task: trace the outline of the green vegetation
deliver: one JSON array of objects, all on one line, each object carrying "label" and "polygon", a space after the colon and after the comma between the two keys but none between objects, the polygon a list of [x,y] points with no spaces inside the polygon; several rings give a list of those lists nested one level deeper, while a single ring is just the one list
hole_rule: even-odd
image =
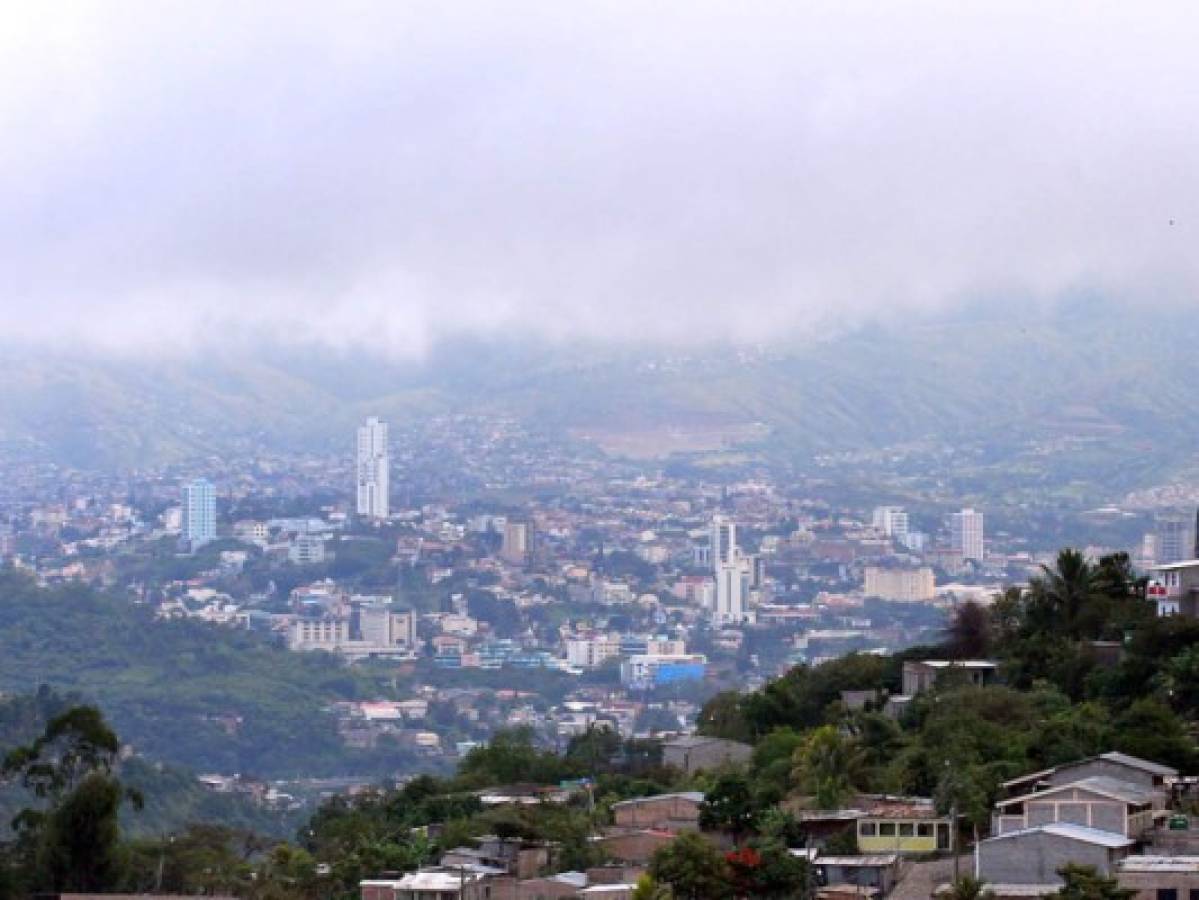
[{"label": "green vegetation", "polygon": [[[988,610],[968,603],[958,609],[941,645],[913,649],[888,657],[850,655],[815,668],[798,667],[754,694],[719,694],[704,708],[699,725],[704,733],[753,742],[756,751],[737,791],[753,800],[753,808],[739,810],[739,816],[759,817],[783,796],[807,796],[816,807],[837,806],[858,789],[936,797],[942,809],[956,803],[966,823],[984,828],[1001,782],[1022,773],[1116,749],[1192,771],[1199,765],[1199,752],[1191,735],[1198,709],[1190,678],[1196,667],[1199,623],[1180,618],[1157,618],[1123,554],[1092,563],[1068,549],[1026,590],[1011,589]],[[946,676],[935,690],[917,696],[897,722],[886,716],[873,704],[851,711],[840,702],[841,690],[898,692],[903,660],[918,657],[964,659],[990,653],[1000,664],[1004,684],[977,688]]]},{"label": "green vegetation", "polygon": [[79,584],[43,589],[22,573],[0,569],[0,691],[31,691],[41,684],[79,694],[103,708],[123,737],[145,756],[193,769],[267,777],[413,770],[422,761],[393,745],[371,753],[343,748],[327,705],[338,700],[393,696],[395,688],[394,672],[347,666],[325,654],[293,654],[247,632],[189,621],[156,621],[149,609]]}]

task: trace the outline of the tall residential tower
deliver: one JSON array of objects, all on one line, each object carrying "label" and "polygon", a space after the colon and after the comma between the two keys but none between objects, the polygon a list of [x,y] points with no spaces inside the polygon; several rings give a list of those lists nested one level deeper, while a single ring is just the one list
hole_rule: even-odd
[{"label": "tall residential tower", "polygon": [[390,460],[388,448],[388,425],[375,417],[370,417],[357,431],[357,515],[374,519],[385,519],[389,517],[389,476]]},{"label": "tall residential tower", "polygon": [[193,551],[216,539],[215,488],[211,482],[203,478],[198,478],[186,484],[183,490],[183,511],[182,534]]},{"label": "tall residential tower", "polygon": [[984,557],[984,517],[982,513],[970,508],[966,508],[950,516],[951,548],[960,551],[964,560],[982,561]]}]

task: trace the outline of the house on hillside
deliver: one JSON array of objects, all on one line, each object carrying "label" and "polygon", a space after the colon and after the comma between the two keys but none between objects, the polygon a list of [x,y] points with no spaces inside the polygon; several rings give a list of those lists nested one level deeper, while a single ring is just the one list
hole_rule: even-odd
[{"label": "house on hillside", "polygon": [[975,686],[985,686],[996,682],[998,671],[998,663],[986,660],[911,660],[903,662],[902,673],[902,695],[910,697],[932,688],[946,679],[958,678],[967,684]]},{"label": "house on hillside", "polygon": [[1150,583],[1147,593],[1149,599],[1155,602],[1158,616],[1180,615],[1194,618],[1199,615],[1199,559],[1192,559],[1154,567],[1155,579]]},{"label": "house on hillside", "polygon": [[676,833],[686,830],[698,830],[699,813],[705,795],[701,792],[679,792],[632,799],[615,803],[611,807],[615,828],[645,828]]},{"label": "house on hillside", "polygon": [[1104,776],[1093,776],[1028,794],[996,801],[992,822],[992,834],[1000,836],[1054,823],[1069,824],[1090,829],[1097,829],[1133,839],[1139,838],[1152,828],[1159,795],[1123,781]]},{"label": "house on hillside", "polygon": [[1102,876],[1115,875],[1118,863],[1130,854],[1136,841],[1120,834],[1062,822],[1058,822],[996,835],[978,842],[975,852],[975,876],[984,881],[999,895],[1008,896],[1012,893],[1004,890],[1007,885],[1044,885],[1046,894],[1062,883],[1058,870],[1068,863],[1093,866]]},{"label": "house on hillside", "polygon": [[1037,792],[1053,786],[1060,786],[1091,777],[1109,777],[1135,786],[1158,795],[1158,809],[1163,807],[1173,783],[1179,776],[1178,770],[1152,761],[1118,752],[1108,752],[1096,756],[1027,774],[1003,783],[1004,792],[1010,796],[1014,796]]},{"label": "house on hillside", "polygon": [[749,745],[725,739],[695,735],[676,738],[662,743],[663,763],[691,774],[703,770],[710,771],[725,765],[738,765],[748,761],[754,749]]}]

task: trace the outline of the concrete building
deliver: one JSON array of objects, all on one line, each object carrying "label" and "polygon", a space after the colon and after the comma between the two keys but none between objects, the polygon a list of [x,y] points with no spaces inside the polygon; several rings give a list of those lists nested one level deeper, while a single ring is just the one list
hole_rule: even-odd
[{"label": "concrete building", "polygon": [[867,597],[874,597],[897,602],[931,602],[935,597],[935,577],[931,567],[910,568],[888,568],[871,566],[865,569],[865,579],[864,592]]},{"label": "concrete building", "polygon": [[185,485],[183,492],[182,517],[182,535],[193,550],[215,540],[217,535],[216,522],[215,486],[205,478],[198,478]]},{"label": "concrete building", "polygon": [[1155,579],[1149,586],[1147,593],[1148,597],[1156,602],[1158,616],[1180,615],[1195,618],[1199,613],[1199,559],[1191,559],[1160,565],[1154,568]]},{"label": "concrete building", "polygon": [[1062,786],[1093,777],[1106,777],[1123,782],[1155,795],[1155,807],[1165,808],[1171,783],[1180,773],[1174,768],[1127,754],[1113,751],[1082,760],[1027,774],[1003,783],[1004,793],[1010,797],[1039,792],[1051,787]]},{"label": "concrete building", "polygon": [[963,683],[979,686],[984,686],[994,682],[998,669],[997,663],[985,660],[919,660],[917,661],[904,661],[902,669],[902,694],[909,697],[934,687],[944,679],[960,679]]},{"label": "concrete building", "polygon": [[295,537],[288,546],[288,560],[296,565],[319,565],[325,561],[325,542],[323,538],[315,535],[301,534]]},{"label": "concrete building", "polygon": [[711,564],[718,570],[721,565],[731,563],[737,548],[736,531],[736,526],[735,522],[723,516],[718,515],[713,518],[710,528],[710,542],[709,559]]},{"label": "concrete building", "polygon": [[711,620],[714,627],[742,624],[746,621],[745,599],[748,592],[748,580],[734,548],[734,560],[717,565],[715,573],[715,594]]},{"label": "concrete building", "polygon": [[863,810],[856,817],[856,831],[859,850],[863,853],[891,853],[901,855],[922,855],[951,849],[951,823],[949,818],[938,814],[932,801],[928,798],[886,797],[863,797],[857,801]]},{"label": "concrete building", "polygon": [[703,654],[673,655],[661,655],[640,654],[631,656],[622,664],[621,671],[622,685],[637,690],[645,690],[683,681],[697,681],[705,678],[707,659]]},{"label": "concrete building", "polygon": [[388,436],[388,424],[375,417],[371,417],[357,430],[357,514],[362,517],[380,520],[389,518],[389,485],[390,463]]},{"label": "concrete building", "polygon": [[1158,514],[1154,524],[1154,557],[1157,565],[1165,565],[1191,559],[1196,555],[1195,550],[1196,536],[1194,519],[1189,515],[1177,512]]},{"label": "concrete building", "polygon": [[621,647],[619,638],[609,636],[589,639],[574,639],[566,641],[566,657],[569,665],[581,668],[593,668],[602,664],[608,659],[619,656]]},{"label": "concrete building", "polygon": [[888,896],[901,877],[900,857],[897,853],[848,856],[817,856],[814,864],[820,884],[828,886],[850,885],[878,892],[872,896]]},{"label": "concrete building", "polygon": [[504,526],[500,556],[505,560],[516,565],[525,565],[530,561],[534,548],[534,528],[531,523],[522,521],[506,521]]},{"label": "concrete building", "polygon": [[1083,826],[1137,839],[1152,828],[1155,808],[1159,808],[1154,793],[1107,776],[1094,776],[1032,793],[996,801],[991,833],[998,835],[1029,830],[1037,826],[1059,823]]},{"label": "concrete building", "polygon": [[1011,832],[982,840],[975,847],[975,875],[1001,894],[1003,885],[1059,885],[1063,882],[1057,872],[1068,863],[1093,866],[1100,875],[1115,876],[1120,861],[1128,856],[1135,842],[1121,834],[1060,822]]},{"label": "concrete building", "polygon": [[982,513],[970,508],[966,508],[951,515],[949,523],[950,527],[951,549],[960,552],[964,560],[982,561],[984,557],[984,517]]},{"label": "concrete building", "polygon": [[910,529],[908,513],[901,507],[895,506],[880,506],[873,509],[872,523],[874,528],[878,531],[902,544],[906,544]]},{"label": "concrete building", "polygon": [[664,764],[681,770],[689,774],[704,770],[710,771],[726,765],[739,765],[748,761],[754,750],[751,746],[734,741],[718,738],[695,735],[676,738],[664,742],[662,746]]},{"label": "concrete building", "polygon": [[699,813],[705,796],[702,792],[681,792],[656,795],[617,802],[611,805],[614,826],[618,828],[644,828],[675,833],[690,830],[698,830]]},{"label": "concrete building", "polygon": [[1117,880],[1121,888],[1136,891],[1132,900],[1196,900],[1199,896],[1199,856],[1137,856],[1133,855],[1120,860],[1117,865]]}]

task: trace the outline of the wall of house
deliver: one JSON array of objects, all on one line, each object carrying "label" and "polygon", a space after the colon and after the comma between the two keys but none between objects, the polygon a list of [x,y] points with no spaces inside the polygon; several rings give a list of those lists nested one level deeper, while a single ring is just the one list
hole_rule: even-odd
[{"label": "wall of house", "polygon": [[1062,882],[1056,871],[1070,862],[1093,866],[1103,875],[1111,874],[1115,859],[1123,854],[1104,847],[1055,835],[1036,833],[1028,835],[980,842],[977,849],[979,877],[988,882],[1015,884],[1053,884]]}]

